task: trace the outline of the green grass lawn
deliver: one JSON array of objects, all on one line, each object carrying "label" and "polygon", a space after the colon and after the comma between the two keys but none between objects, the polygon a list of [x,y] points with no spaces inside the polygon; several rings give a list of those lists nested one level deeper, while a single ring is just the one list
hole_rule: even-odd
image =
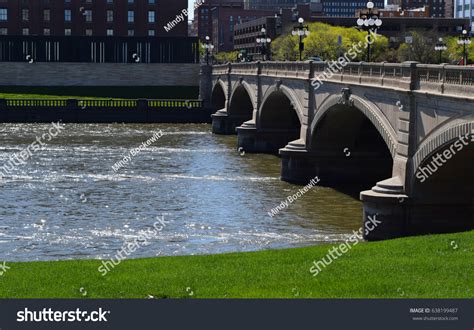
[{"label": "green grass lawn", "polygon": [[380,242],[360,243],[347,253],[336,260],[315,277],[309,271],[313,261],[322,258],[333,245],[243,253],[197,256],[167,257],[127,260],[118,265],[105,276],[101,276],[97,269],[101,262],[97,260],[85,260],[52,262],[6,263],[10,267],[0,279],[0,297],[17,298],[144,298],[151,295],[157,298],[307,298],[474,298],[474,231],[462,233],[405,238]]},{"label": "green grass lawn", "polygon": [[199,88],[191,86],[0,86],[0,98],[16,99],[20,98],[29,99],[91,99],[138,99],[142,98],[147,99],[198,99]]},{"label": "green grass lawn", "polygon": [[95,97],[85,96],[81,96],[59,95],[36,94],[35,94],[1,93],[0,94],[0,99],[39,99],[43,100],[47,99],[56,100],[79,99],[83,100],[86,99],[101,100],[116,99],[120,99],[118,98]]}]

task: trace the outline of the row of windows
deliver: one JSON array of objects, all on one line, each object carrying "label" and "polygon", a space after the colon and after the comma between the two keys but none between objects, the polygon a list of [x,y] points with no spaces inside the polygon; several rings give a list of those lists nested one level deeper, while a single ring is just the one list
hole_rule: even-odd
[{"label": "row of windows", "polygon": [[[0,35],[8,35],[8,28],[0,28]],[[67,36],[71,36],[73,31],[69,28],[65,29],[64,30],[64,35]],[[51,35],[51,30],[48,28],[44,28],[43,31],[43,35],[47,36]],[[106,35],[109,36],[114,36],[114,29],[107,29],[106,31]],[[87,36],[92,36],[93,34],[93,30],[91,29],[86,29],[84,34]],[[22,34],[24,35],[28,35],[31,33],[30,32],[29,28],[23,28],[22,30]],[[152,29],[148,29],[148,36],[154,36],[156,35],[156,31]],[[135,30],[131,29],[130,28],[127,32],[128,36],[134,36],[135,34]]]},{"label": "row of windows", "polygon": [[[324,2],[323,5],[325,7],[339,7],[343,6],[356,7],[366,8],[367,2]],[[384,7],[384,3],[382,2],[380,3],[375,3],[375,6],[383,8]]]},{"label": "row of windows", "polygon": [[[156,0],[148,0],[148,4],[156,4]],[[114,0],[106,0],[106,3],[109,4],[113,4],[114,2]],[[130,4],[134,4],[135,2],[135,0],[128,0],[127,3]],[[69,0],[64,0],[65,5],[66,4],[69,4],[73,1]],[[50,1],[48,0],[43,0],[44,5],[45,4],[49,4]],[[85,0],[86,3],[93,3],[93,0]],[[27,4],[28,2],[27,0],[23,0],[22,3],[23,4]],[[0,0],[0,2],[7,2],[7,0]],[[94,0],[94,2],[97,2],[99,0]],[[36,1],[38,0],[33,0]]]},{"label": "row of windows", "polygon": [[[93,22],[93,14],[92,10],[87,9],[82,11],[84,17],[86,22]],[[8,9],[4,8],[0,8],[0,21],[8,21]],[[69,8],[64,11],[64,22],[72,22],[72,12]],[[127,23],[135,23],[135,11],[129,10],[127,13]],[[43,21],[51,21],[51,9],[43,9]],[[156,23],[156,11],[148,11],[148,23]],[[29,21],[30,12],[29,9],[22,9],[21,16],[23,21]],[[107,10],[106,15],[106,22],[114,22],[114,10]]]}]

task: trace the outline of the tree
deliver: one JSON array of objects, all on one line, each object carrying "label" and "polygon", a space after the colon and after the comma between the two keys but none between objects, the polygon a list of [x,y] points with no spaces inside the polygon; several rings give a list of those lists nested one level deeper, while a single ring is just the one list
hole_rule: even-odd
[{"label": "tree", "polygon": [[400,45],[398,52],[398,58],[400,62],[407,61],[415,61],[428,64],[431,63],[437,63],[438,61],[437,54],[434,49],[436,43],[438,38],[434,32],[430,31],[414,30],[410,31],[411,37],[411,43],[404,43]]},{"label": "tree", "polygon": [[[365,60],[366,56],[366,42],[367,32],[361,31],[354,28],[348,28],[328,25],[323,23],[315,22],[308,25],[310,32],[309,36],[304,38],[305,49],[303,53],[303,60],[311,56],[318,56],[325,60],[335,60],[339,57],[345,54],[350,50],[354,50],[354,45],[359,51],[354,51],[355,57],[350,56],[352,61],[358,61]],[[289,29],[272,43],[272,48],[274,59],[281,60],[297,60],[299,57],[299,40],[298,36],[292,36]],[[386,37],[377,34],[373,39],[372,50],[372,59],[377,59],[384,53],[388,46],[388,41]]]},{"label": "tree", "polygon": [[220,52],[215,54],[215,56],[214,56],[218,63],[224,63],[231,62],[235,62],[239,53],[238,51],[231,51],[229,52]]}]

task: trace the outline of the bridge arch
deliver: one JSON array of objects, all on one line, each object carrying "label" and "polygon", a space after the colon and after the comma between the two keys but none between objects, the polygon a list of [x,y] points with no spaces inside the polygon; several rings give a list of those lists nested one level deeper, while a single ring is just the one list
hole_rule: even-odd
[{"label": "bridge arch", "polygon": [[[379,110],[376,110],[361,98],[351,94],[350,101],[351,106],[359,111],[371,122],[385,142],[393,159],[396,155],[397,136],[395,131],[391,126],[387,119],[386,119],[381,115]],[[316,112],[316,114],[311,124],[311,136],[315,135],[316,128],[320,125],[321,122],[330,111],[341,104],[341,95],[332,95],[327,97]]]},{"label": "bridge arch", "polygon": [[[303,108],[296,95],[291,89],[283,85],[273,85],[267,89],[262,100],[257,116],[256,124],[259,129],[272,128],[296,128],[297,125],[299,130],[300,129],[304,119]],[[297,118],[298,123],[295,122]]]},{"label": "bridge arch", "polygon": [[214,85],[211,96],[211,103],[213,108],[217,110],[225,109],[226,105],[226,87],[223,81],[219,79],[218,79]]},{"label": "bridge arch", "polygon": [[368,190],[378,182],[392,177],[394,160],[396,153],[396,135],[389,123],[376,108],[357,96],[346,93],[330,96],[326,98],[317,111],[311,123],[311,139],[308,143],[308,150],[315,159],[315,171],[320,177],[322,184],[341,186],[350,186]]},{"label": "bridge arch", "polygon": [[251,88],[249,84],[244,81],[240,81],[234,85],[229,101],[228,112],[229,116],[241,118],[242,122],[240,124],[253,118],[253,114],[254,106],[254,96]]},{"label": "bridge arch", "polygon": [[474,121],[464,122],[458,120],[449,125],[449,127],[440,130],[425,140],[413,157],[413,172],[411,184],[410,198],[416,207],[412,213],[411,220],[414,232],[427,232],[425,227],[429,224],[430,232],[451,232],[474,229],[474,172],[472,168],[472,161],[474,157]]},{"label": "bridge arch", "polygon": [[442,127],[429,135],[421,144],[413,157],[413,173],[416,173],[419,167],[429,159],[436,151],[454,143],[462,136],[465,136],[474,132],[474,120],[466,122],[465,120],[457,120],[445,127]]}]

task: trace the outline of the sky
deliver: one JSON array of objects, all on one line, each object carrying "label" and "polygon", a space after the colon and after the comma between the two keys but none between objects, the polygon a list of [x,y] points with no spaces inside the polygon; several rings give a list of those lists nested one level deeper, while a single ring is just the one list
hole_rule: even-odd
[{"label": "sky", "polygon": [[194,0],[188,0],[188,11],[189,15],[188,17],[188,21],[191,20],[193,20],[194,14],[194,7],[193,9],[194,4]]}]

